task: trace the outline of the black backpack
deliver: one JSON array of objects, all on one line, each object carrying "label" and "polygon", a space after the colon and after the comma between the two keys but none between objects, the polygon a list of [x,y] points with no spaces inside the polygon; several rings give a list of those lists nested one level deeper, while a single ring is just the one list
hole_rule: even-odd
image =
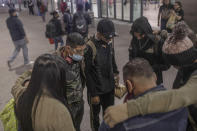
[{"label": "black backpack", "polygon": [[51,38],[55,37],[56,31],[56,27],[54,22],[53,21],[49,21],[49,24],[48,22],[46,26],[46,30],[45,34],[47,38]]},{"label": "black backpack", "polygon": [[63,17],[63,20],[65,24],[65,30],[67,33],[71,33],[72,31],[72,25],[73,27],[72,22],[72,15],[68,13],[65,13]]},{"label": "black backpack", "polygon": [[75,31],[83,35],[84,34],[87,32],[87,24],[84,14],[80,14],[78,13],[75,20]]}]

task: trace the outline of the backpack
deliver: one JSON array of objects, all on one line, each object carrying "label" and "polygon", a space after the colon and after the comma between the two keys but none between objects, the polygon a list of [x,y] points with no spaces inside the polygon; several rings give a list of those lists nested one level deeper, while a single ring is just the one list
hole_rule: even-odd
[{"label": "backpack", "polygon": [[87,24],[84,14],[79,14],[78,12],[75,22],[75,26],[76,32],[77,32],[81,34],[85,34],[87,31]]},{"label": "backpack", "polygon": [[92,63],[94,66],[94,62],[97,52],[97,50],[95,45],[93,41],[93,38],[90,38],[86,44],[87,45],[92,49],[92,54],[93,54],[92,59]]},{"label": "backpack", "polygon": [[[97,53],[97,51],[96,47],[94,43],[94,39],[92,37],[87,41],[86,45],[88,45],[92,50],[92,56],[93,54],[92,59],[92,63],[94,66],[94,61],[96,57]],[[112,42],[112,48],[114,48],[114,44]],[[111,53],[113,54],[115,52],[112,51]]]},{"label": "backpack", "polygon": [[56,27],[54,22],[50,21],[49,20],[49,24],[48,22],[46,26],[46,30],[45,34],[47,38],[53,38],[55,36],[56,32]]}]

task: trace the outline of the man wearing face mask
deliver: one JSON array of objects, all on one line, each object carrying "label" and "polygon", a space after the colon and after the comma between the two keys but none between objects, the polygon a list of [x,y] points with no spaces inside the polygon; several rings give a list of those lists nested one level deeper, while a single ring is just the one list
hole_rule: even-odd
[{"label": "man wearing face mask", "polygon": [[[179,108],[181,109],[174,110],[170,112],[162,113],[158,113],[141,116],[141,115],[131,118],[130,118],[110,129],[109,126],[108,126],[104,123],[100,126],[99,131],[185,131],[187,126],[187,123],[188,113],[186,108]],[[157,77],[156,76],[151,66],[148,62],[148,61],[142,58],[136,58],[126,64],[123,68],[123,76],[125,84],[126,85],[128,90],[128,94],[125,99],[125,102],[136,99],[142,97],[147,94],[150,94],[154,92],[161,92],[165,90],[167,90],[161,85],[157,85],[156,82]],[[156,105],[159,106],[161,105]]]},{"label": "man wearing face mask", "polygon": [[115,84],[114,77],[118,78],[119,70],[118,72],[117,66],[115,60],[115,53],[112,44],[112,40],[114,37],[116,33],[115,32],[115,28],[113,22],[108,19],[103,19],[98,23],[97,28],[97,33],[88,41],[92,43],[92,46],[89,45],[91,44],[87,44],[87,51],[85,55],[85,71],[87,82],[86,81],[88,92],[88,100],[90,107],[91,127],[93,131],[98,131],[99,125],[100,125],[99,120],[99,114],[102,106],[103,113],[104,112],[106,108],[112,105],[114,105],[114,90]]},{"label": "man wearing face mask", "polygon": [[149,61],[149,62],[157,76],[157,83],[158,85],[163,83],[162,71],[166,70],[170,67],[164,62],[164,60],[162,56],[162,47],[164,43],[164,39],[159,35],[157,35],[153,34],[153,30],[146,17],[141,17],[134,21],[134,22],[131,28],[131,30],[130,32],[133,38],[131,41],[131,43],[129,49],[129,60],[131,60],[134,58],[138,57],[143,58]]},{"label": "man wearing face mask", "polygon": [[24,30],[23,25],[19,18],[18,19],[18,14],[16,10],[14,9],[10,9],[9,12],[10,17],[6,20],[6,23],[11,36],[13,42],[15,47],[15,49],[12,55],[7,62],[9,69],[11,69],[11,64],[15,59],[18,55],[21,49],[23,50],[24,64],[25,65],[30,64],[29,58],[28,56],[28,52],[27,43],[29,42],[26,36],[26,34]]},{"label": "man wearing face mask", "polygon": [[84,50],[86,46],[85,45],[83,38],[79,33],[72,33],[68,35],[66,42],[66,46],[59,49],[61,50],[58,51],[58,55],[62,57],[66,62],[66,79],[65,86],[66,90],[65,95],[68,105],[68,107],[71,113],[76,131],[80,131],[80,125],[83,117],[84,111],[83,91],[83,90],[85,86],[84,64],[83,63]]}]

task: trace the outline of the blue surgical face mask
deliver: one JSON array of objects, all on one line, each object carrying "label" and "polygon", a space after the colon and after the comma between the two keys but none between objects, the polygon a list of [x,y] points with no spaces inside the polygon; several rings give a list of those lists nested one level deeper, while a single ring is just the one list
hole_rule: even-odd
[{"label": "blue surgical face mask", "polygon": [[83,57],[83,56],[76,54],[72,54],[74,55],[70,56],[73,60],[78,62],[81,61],[82,61]]}]

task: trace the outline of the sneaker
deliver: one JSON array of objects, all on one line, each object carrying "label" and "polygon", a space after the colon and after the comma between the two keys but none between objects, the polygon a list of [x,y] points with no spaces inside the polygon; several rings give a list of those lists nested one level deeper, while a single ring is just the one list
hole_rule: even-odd
[{"label": "sneaker", "polygon": [[8,64],[9,69],[11,69],[11,62],[9,61],[7,61],[7,66]]},{"label": "sneaker", "polygon": [[30,62],[23,64],[26,65],[33,65],[34,63],[34,61],[28,61]]}]

